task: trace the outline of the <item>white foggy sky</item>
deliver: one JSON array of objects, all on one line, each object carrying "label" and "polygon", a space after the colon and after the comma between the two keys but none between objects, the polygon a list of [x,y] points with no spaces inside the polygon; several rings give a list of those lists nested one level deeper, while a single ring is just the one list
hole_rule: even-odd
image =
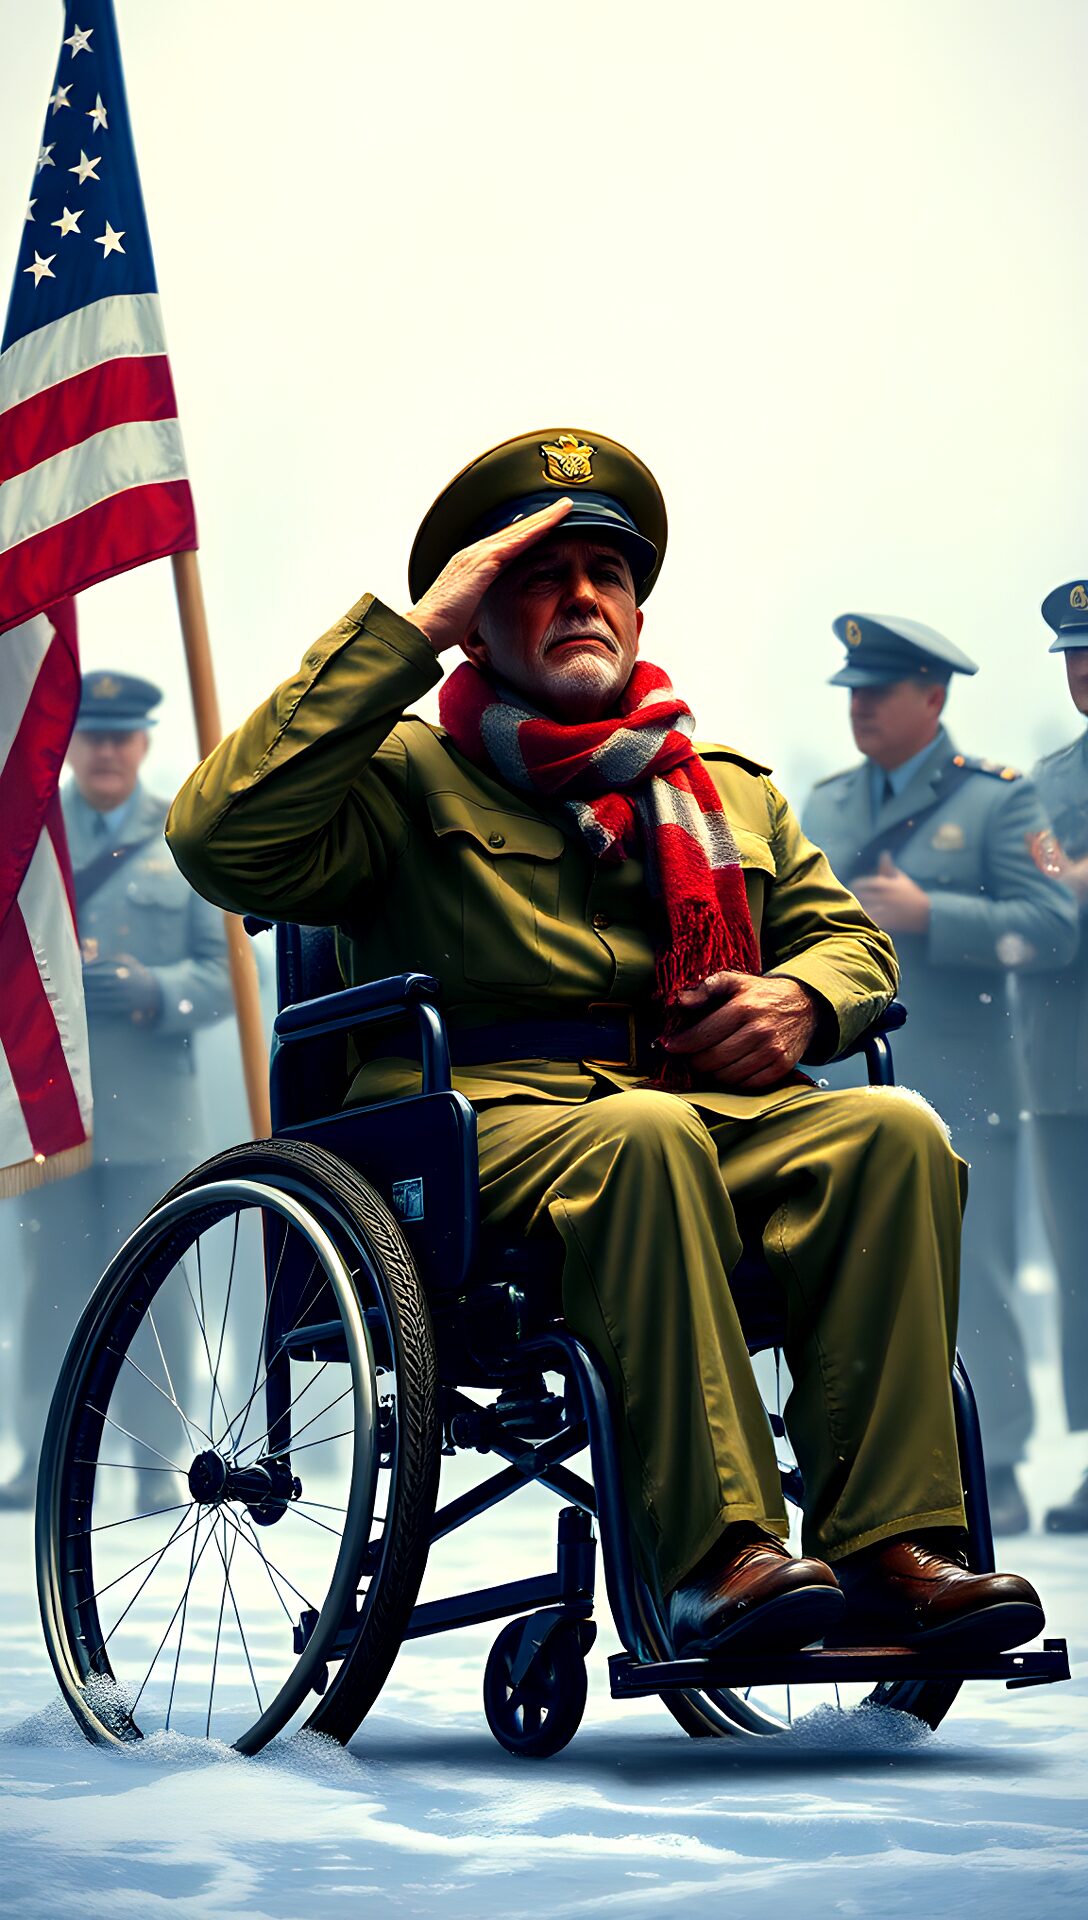
[{"label": "white foggy sky", "polygon": [[[975,681],[954,683],[950,722],[963,747],[1025,765],[1078,727],[1038,606],[1046,590],[1088,568],[1084,473],[1088,212],[1083,134],[1088,11],[1082,0],[915,0],[905,3],[607,0],[348,3],[117,0],[129,97],[201,534],[201,560],[225,724],[234,724],[295,665],[307,645],[367,587],[402,608],[408,545],[422,513],[451,473],[491,441],[539,426],[596,428],[633,445],[661,478],[671,518],[670,554],[648,609],[644,643],[695,709],[700,730],[772,762],[798,804],[810,779],[855,759],[842,693],[823,684],[841,657],[829,623],[843,609],[898,612],[935,625],[981,663]],[[168,791],[195,757],[168,563],[96,588],[79,602],[84,662],[149,673],[172,697],[152,762],[152,784]],[[44,0],[0,0],[0,278],[6,295],[60,37],[61,7]]]}]

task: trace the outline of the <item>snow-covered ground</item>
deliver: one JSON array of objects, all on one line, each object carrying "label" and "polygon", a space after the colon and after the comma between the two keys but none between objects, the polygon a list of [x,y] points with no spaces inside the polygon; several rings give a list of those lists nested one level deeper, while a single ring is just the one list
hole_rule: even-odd
[{"label": "snow-covered ground", "polygon": [[[1080,1674],[1088,1648],[1084,1587],[1088,1544],[1036,1534],[1008,1545],[1002,1560],[1037,1580],[1048,1608],[1048,1630],[1069,1637],[1076,1671],[1073,1684],[1011,1693],[990,1684],[967,1689],[935,1736],[893,1713],[819,1711],[774,1741],[689,1741],[657,1702],[617,1705],[608,1698],[606,1656],[615,1644],[605,1617],[590,1663],[590,1705],[574,1744],[550,1761],[516,1761],[494,1744],[480,1709],[480,1679],[495,1627],[461,1631],[404,1650],[377,1708],[346,1751],[304,1732],[249,1760],[193,1734],[162,1734],[119,1756],[87,1745],[58,1698],[37,1625],[30,1518],[0,1515],[0,1825],[3,1859],[0,1906],[14,1914],[227,1920],[382,1911],[404,1916],[559,1915],[779,1914],[794,1902],[805,1915],[899,1916],[919,1912],[1039,1920],[1087,1910],[1088,1690]],[[534,1491],[501,1508],[435,1552],[426,1592],[544,1571],[552,1561],[555,1500]],[[1026,1478],[1034,1510],[1072,1486],[1079,1465],[1052,1423],[1056,1383],[1045,1369],[1036,1384],[1044,1422]],[[200,1702],[181,1699],[192,1723]]]}]

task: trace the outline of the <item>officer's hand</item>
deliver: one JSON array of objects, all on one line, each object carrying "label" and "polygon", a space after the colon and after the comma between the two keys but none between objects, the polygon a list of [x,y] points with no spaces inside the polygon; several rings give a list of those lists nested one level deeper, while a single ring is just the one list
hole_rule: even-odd
[{"label": "officer's hand", "polygon": [[1031,857],[1041,872],[1059,881],[1073,892],[1078,901],[1088,900],[1088,856],[1075,860],[1070,858],[1053,832],[1048,829],[1025,836]]},{"label": "officer's hand", "polygon": [[931,912],[929,895],[896,865],[887,852],[880,854],[877,874],[854,879],[851,888],[863,908],[875,922],[887,932],[921,934],[928,930]]},{"label": "officer's hand", "polygon": [[130,1019],[134,1024],[151,1024],[161,1012],[162,1002],[161,988],[154,972],[130,955],[123,954],[84,965],[83,978],[85,1003],[89,1012]]},{"label": "officer's hand", "polygon": [[503,569],[560,523],[574,503],[565,495],[538,512],[457,552],[422,598],[404,617],[421,630],[437,654],[463,642],[472,633],[484,595]]},{"label": "officer's hand", "polygon": [[678,1004],[691,1012],[692,1023],[683,1031],[660,1043],[671,1057],[684,1057],[699,1077],[733,1089],[757,1090],[776,1086],[795,1068],[813,1035],[818,1020],[816,997],[798,981],[782,976],[758,976],[726,971],[710,975],[703,985],[681,992]]}]

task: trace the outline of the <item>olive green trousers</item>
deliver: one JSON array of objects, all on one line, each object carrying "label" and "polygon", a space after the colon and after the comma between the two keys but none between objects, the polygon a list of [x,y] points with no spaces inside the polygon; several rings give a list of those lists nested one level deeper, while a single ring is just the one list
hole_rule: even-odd
[{"label": "olive green trousers", "polygon": [[955,1345],[959,1242],[967,1173],[925,1103],[895,1089],[801,1090],[751,1120],[698,1111],[697,1099],[649,1089],[603,1092],[585,1103],[509,1102],[486,1108],[478,1115],[483,1218],[528,1233],[557,1231],[563,1243],[563,1308],[568,1324],[605,1362],[622,1416],[621,1448],[627,1501],[637,1538],[665,1594],[695,1566],[727,1524],[747,1519],[785,1537],[788,1529],[773,1441],[727,1278],[744,1245],[760,1245],[785,1308],[784,1351],[793,1384],[783,1415],[805,1484],[804,1549],[831,1560],[912,1529],[965,1525],[950,1380]]}]

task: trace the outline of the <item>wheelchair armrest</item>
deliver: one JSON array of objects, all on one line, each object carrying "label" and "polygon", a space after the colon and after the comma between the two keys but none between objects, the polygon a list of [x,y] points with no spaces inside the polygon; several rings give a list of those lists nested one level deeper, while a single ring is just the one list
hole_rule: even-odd
[{"label": "wheelchair armrest", "polygon": [[436,1005],[441,993],[439,982],[427,974],[412,972],[350,987],[312,1000],[297,1002],[282,1009],[273,1021],[275,1038],[280,1046],[414,1013],[417,1024],[424,1094],[451,1090],[451,1065],[445,1025]]},{"label": "wheelchair armrest", "polygon": [[901,1029],[907,1021],[909,1011],[901,1001],[893,999],[883,1011],[852,1044],[832,1057],[836,1062],[861,1053],[865,1055],[870,1085],[895,1085],[891,1048],[887,1037],[891,1032]]}]

